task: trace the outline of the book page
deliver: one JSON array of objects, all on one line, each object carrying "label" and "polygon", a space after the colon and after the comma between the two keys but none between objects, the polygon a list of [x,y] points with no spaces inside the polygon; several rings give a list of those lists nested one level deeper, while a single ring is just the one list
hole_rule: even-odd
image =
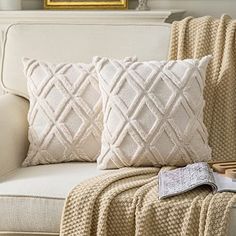
[{"label": "book page", "polygon": [[161,171],[159,175],[159,197],[160,199],[180,194],[188,191],[197,187],[201,185],[208,185],[212,187],[213,192],[216,192],[216,187],[214,179],[212,170],[209,167],[207,163],[201,162],[199,163],[190,164],[185,167],[179,168],[172,170],[165,171]]}]

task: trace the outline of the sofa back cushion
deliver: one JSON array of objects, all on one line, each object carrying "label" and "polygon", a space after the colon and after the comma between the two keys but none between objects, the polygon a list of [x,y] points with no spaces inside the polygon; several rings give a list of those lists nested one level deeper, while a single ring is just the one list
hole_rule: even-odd
[{"label": "sofa back cushion", "polygon": [[122,58],[126,56],[132,56],[136,55],[140,60],[153,60],[166,59],[168,52],[170,33],[170,24],[141,25],[128,24],[100,24],[96,25],[76,24],[72,24],[18,23],[10,26],[6,32],[3,50],[1,80],[5,91],[19,95],[28,98],[26,79],[23,72],[22,59],[24,57],[34,58],[55,63],[66,62],[64,63],[80,62],[89,63],[95,55],[117,58]]}]

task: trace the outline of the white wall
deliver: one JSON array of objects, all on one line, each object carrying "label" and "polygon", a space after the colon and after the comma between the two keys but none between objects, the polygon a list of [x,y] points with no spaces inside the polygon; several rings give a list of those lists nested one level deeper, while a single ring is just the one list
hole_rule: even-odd
[{"label": "white wall", "polygon": [[[221,14],[226,13],[230,15],[234,18],[236,18],[236,0],[149,0],[149,4],[152,9],[186,9],[187,11],[186,15],[198,16],[209,15],[219,17]],[[22,0],[23,2],[23,8],[26,9],[42,9],[43,7],[43,0]],[[135,8],[137,4],[137,0],[129,0],[131,8]]]},{"label": "white wall", "polygon": [[150,0],[150,6],[152,6],[158,8],[177,8],[186,9],[187,11],[187,15],[198,16],[210,15],[218,17],[222,15],[224,12],[232,16],[230,17],[236,18],[236,1],[234,0]]},{"label": "white wall", "polygon": [[27,9],[25,10],[32,9],[42,9],[43,7],[43,0],[22,0],[23,9]]}]

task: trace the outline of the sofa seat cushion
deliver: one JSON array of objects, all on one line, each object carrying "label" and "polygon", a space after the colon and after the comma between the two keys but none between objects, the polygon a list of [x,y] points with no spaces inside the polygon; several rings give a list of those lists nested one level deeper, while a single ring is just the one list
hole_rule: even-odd
[{"label": "sofa seat cushion", "polygon": [[[36,233],[58,235],[60,227],[60,220],[65,199],[70,190],[79,183],[87,179],[101,174],[105,172],[97,169],[96,163],[63,163],[65,164],[44,165],[17,169],[17,170],[0,179],[0,235],[5,232],[9,232],[13,233],[18,232],[25,236],[27,232],[32,232],[32,236]],[[230,231],[229,236],[236,235],[236,226],[234,223],[236,220],[236,206],[234,206],[231,212],[230,223]],[[105,170],[108,171],[117,171],[115,170]]]},{"label": "sofa seat cushion", "polygon": [[58,164],[42,166],[37,166],[24,168],[20,168],[4,177],[0,181],[0,232],[30,232],[59,233],[60,220],[65,199],[70,190],[75,186],[86,179],[102,174],[105,171],[98,170],[95,163],[65,163],[63,164]]}]

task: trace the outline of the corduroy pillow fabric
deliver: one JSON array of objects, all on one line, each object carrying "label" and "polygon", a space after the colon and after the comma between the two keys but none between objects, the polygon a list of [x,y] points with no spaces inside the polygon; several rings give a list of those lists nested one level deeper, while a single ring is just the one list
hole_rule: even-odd
[{"label": "corduroy pillow fabric", "polygon": [[92,64],[53,64],[32,59],[25,58],[23,61],[25,74],[27,77],[30,106],[28,117],[29,125],[29,132],[28,132],[30,144],[28,155],[22,166],[28,166],[42,164],[48,164],[73,161],[82,161],[91,162],[96,160],[100,152],[101,144],[102,116],[101,97],[96,74]]},{"label": "corduroy pillow fabric", "polygon": [[210,160],[211,156],[211,149],[208,144],[208,135],[207,130],[203,122],[203,110],[205,102],[203,96],[203,92],[205,81],[206,68],[211,57],[207,56],[201,59],[192,59],[169,61],[124,62],[106,58],[94,57],[94,62],[98,76],[100,88],[102,96],[104,117],[103,120],[102,144],[101,153],[97,160],[98,168],[103,169],[119,168],[129,166],[155,166],[170,165],[181,166],[190,163]]}]

